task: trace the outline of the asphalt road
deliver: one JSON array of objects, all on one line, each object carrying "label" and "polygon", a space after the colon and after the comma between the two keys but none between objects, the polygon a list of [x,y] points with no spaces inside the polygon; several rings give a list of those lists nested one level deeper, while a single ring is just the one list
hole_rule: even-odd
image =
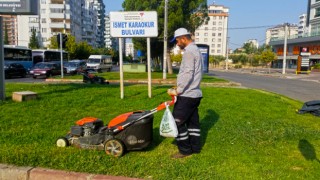
[{"label": "asphalt road", "polygon": [[227,71],[210,71],[210,74],[216,77],[239,83],[241,83],[242,86],[250,88],[259,89],[275,93],[284,95],[293,99],[302,101],[303,102],[314,100],[320,100],[320,91],[319,93],[320,86],[319,82],[312,81],[308,81],[305,79],[293,79],[285,78],[277,76],[267,76],[250,74],[242,73]]}]

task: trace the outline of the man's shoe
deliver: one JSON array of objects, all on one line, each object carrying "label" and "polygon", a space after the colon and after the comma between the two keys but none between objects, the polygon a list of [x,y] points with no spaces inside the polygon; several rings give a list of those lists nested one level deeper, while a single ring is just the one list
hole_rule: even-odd
[{"label": "man's shoe", "polygon": [[182,154],[179,152],[177,153],[172,155],[171,158],[174,159],[178,159],[187,157],[193,155],[191,154]]}]

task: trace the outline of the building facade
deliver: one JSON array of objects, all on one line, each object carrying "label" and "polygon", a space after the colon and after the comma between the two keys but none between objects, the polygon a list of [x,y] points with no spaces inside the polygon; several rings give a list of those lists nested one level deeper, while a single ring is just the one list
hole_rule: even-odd
[{"label": "building facade", "polygon": [[[16,45],[16,44],[18,40],[18,36],[17,27],[18,27],[17,20],[17,16],[13,15],[0,15],[3,19],[3,34],[4,38],[6,35],[8,38],[8,42],[5,44],[12,45]],[[6,41],[5,38],[4,41]]]},{"label": "building facade", "polygon": [[274,39],[284,38],[285,34],[285,26],[287,25],[288,30],[288,34],[286,34],[290,37],[296,37],[298,34],[298,25],[294,24],[290,24],[284,23],[271,28],[267,29],[266,34],[266,43],[268,46],[270,42],[273,38]]},{"label": "building facade", "polygon": [[228,35],[227,32],[228,26],[229,8],[219,5],[218,5],[213,4],[208,6],[208,15],[210,19],[207,23],[203,25],[196,29],[195,34],[195,43],[198,44],[205,44],[209,46],[209,54],[212,55],[221,55],[226,57],[227,49],[227,39]]},{"label": "building facade", "polygon": [[[304,35],[300,36],[288,36],[286,47],[288,48],[284,50],[284,36],[277,38],[271,39],[270,44],[273,48],[273,50],[277,56],[277,60],[273,61],[272,66],[278,68],[282,68],[285,60],[286,68],[297,68],[301,65],[300,59],[301,61],[300,52],[301,48],[307,48],[310,54],[309,59],[309,65],[320,63],[320,0],[309,0],[308,3],[306,30],[307,28],[308,30]],[[286,56],[283,55],[286,53]]]},{"label": "building facade", "polygon": [[83,41],[87,41],[92,47],[104,47],[104,33],[105,27],[104,22],[104,13],[105,7],[102,0],[39,0],[39,15],[17,15],[17,24],[16,31],[17,37],[14,45],[24,46],[28,46],[32,32],[32,28],[36,30],[39,44],[41,48],[47,48],[50,43],[50,39],[60,33],[64,33],[69,34],[75,37],[76,42]]}]

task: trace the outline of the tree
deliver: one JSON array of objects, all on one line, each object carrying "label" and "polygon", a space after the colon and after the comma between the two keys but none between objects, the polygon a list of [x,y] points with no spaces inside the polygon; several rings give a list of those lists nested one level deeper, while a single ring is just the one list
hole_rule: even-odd
[{"label": "tree", "polygon": [[35,49],[39,49],[40,47],[37,36],[36,35],[36,29],[34,27],[31,29],[32,35],[31,33],[30,41],[28,46],[30,47],[28,48]]},{"label": "tree", "polygon": [[91,47],[87,42],[83,42],[83,41],[77,44],[76,52],[75,50],[76,57],[74,58],[79,59],[88,59],[88,58],[91,54],[93,51],[92,45]]},{"label": "tree", "polygon": [[76,52],[77,50],[77,44],[75,38],[76,37],[70,34],[68,34],[68,41],[66,43],[66,48],[65,48],[69,55],[69,59],[78,59],[77,56]]},{"label": "tree", "polygon": [[58,49],[58,44],[56,36],[52,36],[49,40],[50,40],[50,45],[49,43],[48,48],[53,49]]},{"label": "tree", "polygon": [[215,67],[220,64],[221,61],[225,60],[225,57],[220,55],[210,55],[209,58],[209,63],[213,65],[215,66],[213,67]]},{"label": "tree", "polygon": [[243,49],[244,49],[246,54],[252,54],[257,52],[258,51],[257,46],[256,48],[252,42],[248,42],[250,43],[245,43],[243,47]]},{"label": "tree", "polygon": [[[207,7],[207,0],[176,0],[174,1],[168,1],[168,24],[167,28],[168,32],[168,37],[172,38],[176,29],[182,27],[189,29],[193,33],[204,21],[208,20]],[[151,38],[151,53],[152,57],[162,57],[163,53],[164,21],[164,13],[165,1],[153,0],[148,1],[142,0],[125,0],[122,5],[125,11],[150,11],[152,10],[157,11],[158,17],[158,38]],[[146,40],[141,38],[133,38],[134,48],[140,50],[146,54]],[[172,73],[171,59],[167,57],[168,66],[168,70],[169,74]],[[168,48],[169,47],[173,47],[174,44],[169,44]]]}]

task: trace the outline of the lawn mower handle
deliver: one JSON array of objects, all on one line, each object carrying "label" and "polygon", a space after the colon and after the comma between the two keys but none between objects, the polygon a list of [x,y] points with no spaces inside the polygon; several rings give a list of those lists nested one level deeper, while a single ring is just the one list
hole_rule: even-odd
[{"label": "lawn mower handle", "polygon": [[160,104],[156,109],[158,111],[162,110],[166,108],[166,104],[170,106],[172,106],[176,101],[176,96],[171,95],[173,96],[171,96],[172,100],[171,101],[167,101]]}]

